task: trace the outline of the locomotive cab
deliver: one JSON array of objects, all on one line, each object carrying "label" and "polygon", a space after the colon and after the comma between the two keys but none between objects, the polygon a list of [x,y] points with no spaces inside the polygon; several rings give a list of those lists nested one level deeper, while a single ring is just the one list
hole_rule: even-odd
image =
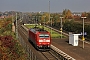
[{"label": "locomotive cab", "polygon": [[39,49],[49,49],[50,47],[51,41],[50,34],[47,32],[42,32],[44,33],[41,32],[39,33],[38,34],[38,44],[37,45]]}]

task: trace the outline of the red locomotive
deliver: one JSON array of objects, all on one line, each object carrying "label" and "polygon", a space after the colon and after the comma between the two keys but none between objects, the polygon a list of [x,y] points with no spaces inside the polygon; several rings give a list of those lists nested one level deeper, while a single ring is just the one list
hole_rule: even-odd
[{"label": "red locomotive", "polygon": [[36,28],[31,28],[29,31],[29,39],[34,45],[36,49],[41,50],[49,50],[50,48],[51,40],[50,33],[47,31],[46,30],[35,27]]}]

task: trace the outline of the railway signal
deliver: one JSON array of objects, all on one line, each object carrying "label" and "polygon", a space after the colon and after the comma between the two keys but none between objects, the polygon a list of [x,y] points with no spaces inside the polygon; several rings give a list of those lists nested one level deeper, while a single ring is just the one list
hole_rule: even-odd
[{"label": "railway signal", "polygon": [[[85,40],[85,37],[82,36],[82,40]],[[88,33],[84,32],[84,36],[88,35],[86,34]],[[82,31],[81,34],[82,35],[83,35]]]},{"label": "railway signal", "polygon": [[[84,32],[84,36],[87,35],[87,32]],[[81,34],[82,35],[83,35],[82,31]]]}]

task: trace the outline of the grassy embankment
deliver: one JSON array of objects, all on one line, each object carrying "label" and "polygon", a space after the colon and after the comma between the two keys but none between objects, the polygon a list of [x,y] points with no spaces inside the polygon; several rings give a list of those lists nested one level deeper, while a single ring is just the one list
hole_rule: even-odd
[{"label": "grassy embankment", "polygon": [[15,34],[16,33],[12,32],[12,21],[11,23],[12,19],[10,18],[7,18],[0,20],[0,60],[26,60],[27,56],[24,49],[23,48],[20,44],[18,40],[18,39],[15,38]]},{"label": "grassy embankment", "polygon": [[[45,31],[46,30],[50,32],[51,33],[51,37],[54,38],[61,38],[61,34],[59,34],[59,33],[55,31],[50,29],[51,28],[44,27]],[[24,25],[28,28],[32,28],[36,26],[35,25]],[[36,27],[42,28],[44,28],[42,27],[44,26],[39,25]],[[62,35],[62,38],[66,38],[66,36]]]}]

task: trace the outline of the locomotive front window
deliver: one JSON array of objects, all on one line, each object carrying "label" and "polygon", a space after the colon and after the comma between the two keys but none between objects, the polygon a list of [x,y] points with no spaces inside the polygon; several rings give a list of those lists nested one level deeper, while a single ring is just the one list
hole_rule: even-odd
[{"label": "locomotive front window", "polygon": [[40,34],[39,37],[42,38],[48,38],[50,36],[47,34]]}]

